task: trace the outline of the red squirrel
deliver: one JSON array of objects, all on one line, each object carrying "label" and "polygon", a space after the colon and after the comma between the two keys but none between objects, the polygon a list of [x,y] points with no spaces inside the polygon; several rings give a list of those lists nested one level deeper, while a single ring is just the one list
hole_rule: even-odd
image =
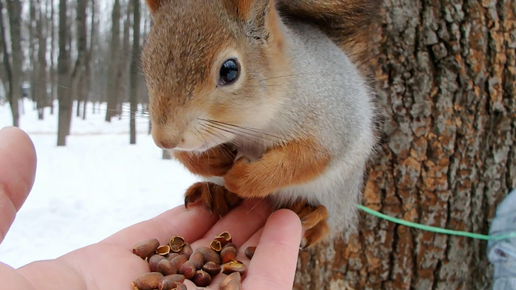
[{"label": "red squirrel", "polygon": [[152,16],[153,26],[142,53],[142,65],[148,85],[153,138],[158,146],[166,149],[190,171],[203,177],[205,181],[193,184],[185,193],[185,205],[200,201],[212,212],[223,215],[243,199],[269,198],[276,208],[289,208],[298,214],[306,231],[301,247],[309,247],[327,236],[333,238],[354,229],[356,222],[356,205],[360,203],[365,166],[375,144],[373,95],[360,65],[368,60],[366,32],[372,27],[372,19],[380,1],[337,0],[216,0],[206,1],[146,0]]}]

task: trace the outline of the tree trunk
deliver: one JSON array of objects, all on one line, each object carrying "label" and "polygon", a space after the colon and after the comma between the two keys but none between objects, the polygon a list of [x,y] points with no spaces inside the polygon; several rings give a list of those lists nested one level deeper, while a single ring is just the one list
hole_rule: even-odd
[{"label": "tree trunk", "polygon": [[96,4],[95,0],[91,0],[91,12],[90,35],[90,39],[89,48],[86,55],[86,61],[85,66],[86,64],[85,73],[86,75],[85,80],[85,84],[87,92],[83,103],[82,118],[85,121],[87,113],[86,109],[87,107],[87,103],[90,99],[90,96],[95,89],[94,86],[93,78],[92,74],[93,70],[92,68],[93,54],[95,50],[96,44],[98,42],[97,37],[96,12]]},{"label": "tree trunk", "polygon": [[36,59],[37,55],[36,50],[36,42],[37,38],[36,27],[36,1],[34,0],[29,2],[29,13],[30,17],[28,23],[28,30],[29,34],[28,38],[29,42],[29,54],[30,68],[27,74],[30,85],[30,89],[27,91],[27,95],[33,102],[37,100],[35,95],[36,83],[37,75],[36,75],[38,68],[38,63]]},{"label": "tree trunk", "polygon": [[132,0],[133,16],[133,39],[132,56],[130,70],[130,144],[136,144],[136,123],[135,123],[137,108],[138,80],[139,65],[140,57],[140,5],[139,0]]},{"label": "tree trunk", "polygon": [[120,9],[121,9],[119,0],[115,0],[113,7],[112,16],[112,27],[111,32],[112,34],[110,48],[110,62],[108,70],[108,75],[107,90],[106,94],[107,102],[106,121],[110,122],[112,117],[116,114],[116,108],[118,100],[118,94],[117,90],[118,86],[117,81],[118,79],[117,74],[118,64],[120,56]]},{"label": "tree trunk", "polygon": [[37,100],[38,116],[40,120],[44,120],[44,108],[49,104],[49,100],[47,90],[48,81],[47,76],[47,62],[46,58],[47,52],[47,30],[45,26],[45,18],[46,12],[44,13],[42,8],[43,7],[39,6],[39,18],[37,22],[38,55],[38,68],[36,84],[38,89],[35,92],[35,99]]},{"label": "tree trunk", "polygon": [[55,19],[55,5],[53,0],[48,0],[47,4],[51,6],[50,17],[50,32],[51,36],[50,39],[51,43],[50,48],[50,59],[51,61],[49,73],[49,78],[51,83],[50,102],[50,114],[54,116],[54,100],[56,100],[57,90],[57,71],[55,63],[55,47],[56,39],[54,17]]},{"label": "tree trunk", "polygon": [[[381,141],[371,165],[364,193],[365,205],[389,215],[422,224],[486,234],[497,205],[511,189],[516,187],[516,151],[514,145],[516,138],[516,0],[482,1],[428,0],[385,0],[383,7],[383,20],[378,37],[377,80],[377,105],[380,118]],[[463,237],[434,234],[397,225],[362,213],[358,233],[351,236],[347,243],[339,241],[300,254],[300,261],[294,289],[446,289],[481,290],[490,289],[492,282],[492,270],[486,258],[486,242]]]},{"label": "tree trunk", "polygon": [[12,80],[12,87],[10,88],[12,95],[10,103],[13,117],[13,126],[19,126],[19,105],[18,100],[23,98],[22,84],[23,78],[23,51],[21,45],[21,14],[22,6],[20,0],[7,0],[7,6],[9,18],[9,22],[11,37],[11,54],[12,60],[11,64]]},{"label": "tree trunk", "polygon": [[73,70],[71,77],[71,92],[72,98],[77,96],[77,116],[79,116],[80,108],[80,104],[83,99],[84,87],[83,76],[85,75],[85,71],[86,67],[85,63],[87,60],[87,42],[86,19],[87,0],[78,0],[76,8],[76,24],[77,38],[76,42],[77,48],[77,58]]},{"label": "tree trunk", "polygon": [[72,112],[72,95],[70,91],[71,86],[69,69],[70,59],[70,54],[67,48],[68,43],[69,31],[67,23],[67,0],[60,0],[59,5],[59,45],[58,68],[58,98],[59,102],[58,133],[58,137],[57,146],[66,146],[66,138],[69,134]]},{"label": "tree trunk", "polygon": [[7,99],[10,105],[13,119],[13,126],[19,126],[19,115],[18,104],[17,99],[14,98],[13,89],[14,85],[12,68],[10,58],[8,51],[6,39],[6,31],[4,27],[3,12],[3,0],[0,0],[0,30],[1,42],[3,53],[3,64],[6,73],[7,81],[8,86],[4,86],[5,91]]}]

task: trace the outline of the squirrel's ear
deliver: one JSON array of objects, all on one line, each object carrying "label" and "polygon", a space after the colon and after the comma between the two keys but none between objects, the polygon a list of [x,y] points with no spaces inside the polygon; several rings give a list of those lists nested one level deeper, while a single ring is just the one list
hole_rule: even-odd
[{"label": "squirrel's ear", "polygon": [[275,9],[275,0],[226,0],[229,9],[236,13],[237,17],[245,21],[248,25],[247,27],[249,35],[257,39],[261,39],[266,40],[268,34],[267,29],[268,23],[268,19],[272,14],[273,9]]},{"label": "squirrel's ear", "polygon": [[152,14],[153,14],[159,9],[163,2],[163,0],[146,0],[146,3],[151,13]]}]

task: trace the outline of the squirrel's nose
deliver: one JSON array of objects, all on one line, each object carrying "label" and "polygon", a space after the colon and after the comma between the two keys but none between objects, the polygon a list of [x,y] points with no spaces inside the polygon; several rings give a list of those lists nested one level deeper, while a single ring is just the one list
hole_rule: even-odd
[{"label": "squirrel's nose", "polygon": [[155,140],[156,145],[161,148],[164,149],[172,149],[178,146],[178,142],[174,140],[168,140],[164,139],[166,140]]},{"label": "squirrel's nose", "polygon": [[160,128],[153,127],[152,130],[152,136],[156,145],[161,148],[164,149],[172,149],[177,147],[179,143],[181,138],[178,134],[174,134],[169,131],[169,130],[160,129]]}]

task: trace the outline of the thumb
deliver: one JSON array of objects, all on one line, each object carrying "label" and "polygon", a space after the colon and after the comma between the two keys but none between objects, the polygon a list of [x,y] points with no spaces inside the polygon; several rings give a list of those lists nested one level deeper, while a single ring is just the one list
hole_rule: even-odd
[{"label": "thumb", "polygon": [[34,182],[36,166],[36,154],[34,146],[28,135],[21,130],[15,127],[7,127],[0,130],[0,243],[2,242],[15,217],[16,213],[20,209],[27,197],[31,189]]},{"label": "thumb", "polygon": [[283,209],[275,212],[269,218],[263,230],[258,246],[249,266],[247,276],[243,282],[243,289],[249,290],[268,289],[286,290],[292,289],[294,281],[302,231],[301,223],[298,216],[292,211]]}]

